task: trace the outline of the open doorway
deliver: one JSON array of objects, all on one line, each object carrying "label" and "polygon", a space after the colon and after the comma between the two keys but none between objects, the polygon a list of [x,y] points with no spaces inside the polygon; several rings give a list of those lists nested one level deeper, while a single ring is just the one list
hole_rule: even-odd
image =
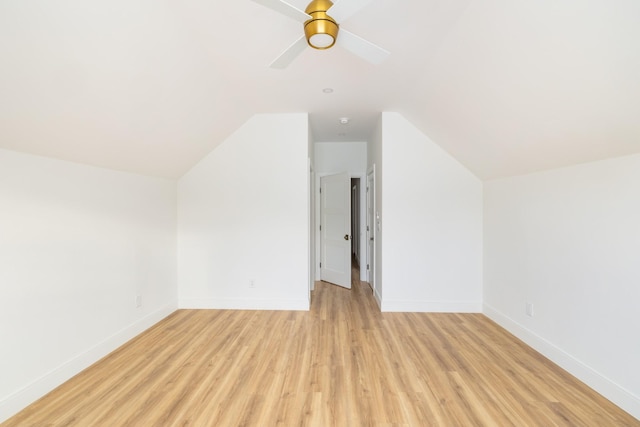
[{"label": "open doorway", "polygon": [[320,234],[320,277],[323,281],[347,288],[351,288],[351,246],[351,199],[350,178],[347,172],[323,176],[320,180],[320,222],[319,226]]},{"label": "open doorway", "polygon": [[361,280],[361,261],[366,262],[366,253],[363,253],[362,239],[363,233],[362,228],[363,222],[362,224],[361,208],[362,204],[361,193],[361,178],[351,178],[351,234],[352,238],[351,243],[352,265],[352,281],[357,281]]},{"label": "open doorway", "polygon": [[360,268],[361,252],[361,245],[360,238],[361,234],[360,207],[360,178],[351,178],[351,237],[352,235],[351,244],[351,249],[352,259],[358,269]]},{"label": "open doorway", "polygon": [[373,264],[371,259],[373,252],[370,246],[373,242],[371,228],[368,223],[368,212],[373,209],[369,195],[369,183],[371,176],[363,175],[355,175],[345,172],[337,174],[331,174],[318,177],[319,186],[317,194],[318,198],[318,271],[318,280],[347,288],[365,283],[372,288],[370,280],[371,272],[368,267]]},{"label": "open doorway", "polygon": [[366,196],[365,209],[366,213],[365,218],[365,241],[366,261],[366,280],[374,293],[375,286],[374,282],[375,272],[375,235],[376,227],[374,218],[375,202],[375,164],[373,168],[368,172],[366,180]]},{"label": "open doorway", "polygon": [[[337,250],[337,239],[347,244],[344,254],[350,268],[351,260],[356,259],[358,264],[361,268],[360,275],[352,278],[355,280],[366,281],[367,247],[365,226],[366,222],[366,195],[365,191],[367,175],[367,142],[315,142],[314,147],[315,190],[312,197],[317,201],[315,205],[316,219],[314,226],[315,242],[315,265],[314,272],[316,281],[324,280],[334,283],[330,280],[323,279],[323,269],[336,265],[336,259],[342,259],[342,249]],[[341,231],[342,234],[334,233],[330,236],[336,238],[335,247],[324,248],[321,242],[323,233],[332,230],[324,229],[325,223],[327,227],[333,226],[329,221],[339,222],[335,216],[325,218],[323,224],[322,199],[326,196],[322,182],[329,176],[346,173],[347,178],[346,187],[349,206],[347,217],[349,222],[348,227]],[[347,265],[339,264],[340,268]],[[323,255],[323,248],[327,250]],[[327,256],[336,256],[328,259]],[[353,212],[350,205],[354,207]]]}]

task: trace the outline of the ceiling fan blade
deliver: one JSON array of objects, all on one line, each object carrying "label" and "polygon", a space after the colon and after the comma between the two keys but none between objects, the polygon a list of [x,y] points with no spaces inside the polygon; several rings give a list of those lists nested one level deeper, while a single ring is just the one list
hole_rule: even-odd
[{"label": "ceiling fan blade", "polygon": [[295,20],[303,23],[311,18],[311,16],[305,13],[305,12],[286,2],[281,0],[252,0],[255,2],[276,11],[289,17]]},{"label": "ceiling fan blade", "polygon": [[338,22],[341,23],[366,6],[372,0],[339,0],[329,9],[328,14],[334,19]]},{"label": "ceiling fan blade", "polygon": [[304,51],[307,46],[307,42],[304,36],[302,36],[293,43],[274,60],[269,66],[271,68],[281,69],[285,68],[297,57]]},{"label": "ceiling fan blade", "polygon": [[371,63],[376,65],[382,63],[390,54],[390,52],[352,33],[341,28],[338,35],[337,42],[341,46]]}]

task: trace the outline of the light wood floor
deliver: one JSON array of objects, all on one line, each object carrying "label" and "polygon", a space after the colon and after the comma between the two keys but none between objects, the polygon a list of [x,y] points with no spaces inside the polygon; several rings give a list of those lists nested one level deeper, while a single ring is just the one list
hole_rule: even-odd
[{"label": "light wood floor", "polygon": [[279,426],[640,426],[640,422],[628,415],[504,331],[481,314],[443,314],[379,313],[368,285],[355,281],[351,291],[324,283],[317,283],[310,312],[180,310],[66,383],[2,425],[11,426]]}]

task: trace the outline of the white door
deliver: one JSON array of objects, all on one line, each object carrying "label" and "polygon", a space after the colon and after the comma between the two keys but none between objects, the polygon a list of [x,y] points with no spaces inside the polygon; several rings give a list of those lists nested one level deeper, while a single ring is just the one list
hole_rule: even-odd
[{"label": "white door", "polygon": [[375,188],[374,175],[375,169],[367,175],[366,202],[366,210],[367,208],[366,219],[367,257],[367,262],[366,266],[367,272],[367,280],[373,290],[374,288],[374,268],[375,252],[374,247],[375,225],[374,219],[375,201]]},{"label": "white door", "polygon": [[350,178],[346,172],[341,174],[325,176],[320,178],[321,206],[321,266],[320,270],[321,280],[351,289],[351,243],[349,234],[351,229]]}]

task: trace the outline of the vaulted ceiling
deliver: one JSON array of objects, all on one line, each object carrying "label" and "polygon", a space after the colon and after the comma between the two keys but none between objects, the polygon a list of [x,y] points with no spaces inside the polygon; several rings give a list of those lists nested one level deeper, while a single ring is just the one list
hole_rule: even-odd
[{"label": "vaulted ceiling", "polygon": [[[308,49],[285,70],[269,69],[268,64],[302,33],[300,24],[250,0],[56,0],[0,1],[0,147],[121,170],[167,177],[179,177],[255,113],[309,112],[314,139],[321,141],[366,140],[380,111],[398,111],[483,180],[640,152],[640,3],[636,0],[446,0],[375,0],[341,25],[392,53],[382,65],[371,65],[337,46],[325,52]],[[303,10],[308,0],[289,0]],[[351,117],[350,125],[338,124],[339,117]]]}]

